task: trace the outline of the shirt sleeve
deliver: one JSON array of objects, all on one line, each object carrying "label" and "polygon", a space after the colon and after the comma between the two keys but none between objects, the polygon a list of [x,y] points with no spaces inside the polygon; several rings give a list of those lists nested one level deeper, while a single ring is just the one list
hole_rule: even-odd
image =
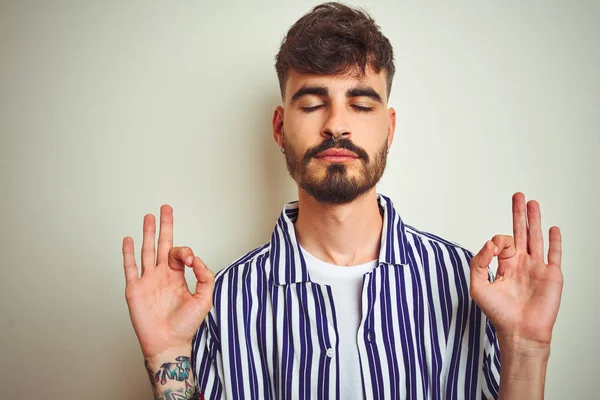
[{"label": "shirt sleeve", "polygon": [[218,332],[216,323],[212,313],[209,313],[197,332],[192,343],[192,355],[191,360],[197,389],[200,394],[200,399],[214,400],[225,398],[223,390],[222,373],[222,367],[220,347],[220,343],[218,339]]},{"label": "shirt sleeve", "polygon": [[[495,328],[486,316],[486,324],[484,342],[483,367],[482,370],[483,379],[482,386],[482,398],[487,399],[497,399],[498,397],[500,380],[500,352],[498,340]],[[490,270],[489,275],[490,282],[493,282],[494,276]]]}]

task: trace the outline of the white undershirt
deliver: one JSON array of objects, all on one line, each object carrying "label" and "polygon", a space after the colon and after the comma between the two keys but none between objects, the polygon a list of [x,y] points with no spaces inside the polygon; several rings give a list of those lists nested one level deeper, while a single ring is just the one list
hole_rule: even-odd
[{"label": "white undershirt", "polygon": [[357,343],[357,330],[362,317],[362,288],[363,276],[377,266],[377,260],[356,266],[339,266],[322,261],[309,253],[304,248],[300,247],[304,257],[311,280],[316,283],[330,286],[332,290],[337,320],[339,347],[339,358],[338,363],[340,370],[340,399],[362,399],[362,381]]}]

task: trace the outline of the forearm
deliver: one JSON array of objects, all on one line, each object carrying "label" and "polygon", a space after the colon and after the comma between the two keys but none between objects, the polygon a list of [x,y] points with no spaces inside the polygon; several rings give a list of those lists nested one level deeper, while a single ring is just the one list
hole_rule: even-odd
[{"label": "forearm", "polygon": [[187,347],[174,348],[153,357],[145,359],[145,365],[148,372],[153,389],[155,400],[192,399],[199,399],[199,395],[196,390],[194,377],[190,362],[191,346]]},{"label": "forearm", "polygon": [[547,365],[549,354],[549,348],[526,348],[500,344],[500,351],[501,364],[500,375],[500,382],[499,399],[505,400],[507,399],[514,400],[525,399],[530,400],[543,399]]}]

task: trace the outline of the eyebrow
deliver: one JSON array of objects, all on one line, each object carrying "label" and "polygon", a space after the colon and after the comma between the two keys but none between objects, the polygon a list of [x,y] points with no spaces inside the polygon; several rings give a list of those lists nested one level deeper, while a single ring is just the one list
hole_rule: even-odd
[{"label": "eyebrow", "polygon": [[[368,86],[360,86],[347,90],[346,95],[347,98],[358,97],[367,97],[372,99],[380,103],[383,103],[381,96],[372,88]],[[297,90],[294,94],[291,99],[292,104],[297,100],[302,97],[306,95],[313,95],[320,96],[324,97],[329,95],[329,92],[327,88],[322,86],[304,86]]]},{"label": "eyebrow", "polygon": [[364,86],[366,87],[358,87],[350,89],[346,92],[346,97],[368,97],[380,103],[384,103],[381,97],[372,87]]},{"label": "eyebrow", "polygon": [[299,90],[295,92],[291,99],[292,104],[297,100],[302,97],[306,95],[328,96],[328,89],[324,87],[320,86],[302,86]]}]

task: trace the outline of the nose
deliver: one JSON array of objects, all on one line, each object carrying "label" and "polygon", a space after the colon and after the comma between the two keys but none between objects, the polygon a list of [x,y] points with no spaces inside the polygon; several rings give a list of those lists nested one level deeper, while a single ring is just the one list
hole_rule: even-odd
[{"label": "nose", "polygon": [[344,117],[344,113],[340,110],[336,110],[332,107],[329,112],[327,119],[324,124],[322,129],[321,134],[325,139],[332,139],[332,138],[336,141],[342,138],[346,138],[347,139],[351,137],[351,133],[349,125],[346,118]]}]

